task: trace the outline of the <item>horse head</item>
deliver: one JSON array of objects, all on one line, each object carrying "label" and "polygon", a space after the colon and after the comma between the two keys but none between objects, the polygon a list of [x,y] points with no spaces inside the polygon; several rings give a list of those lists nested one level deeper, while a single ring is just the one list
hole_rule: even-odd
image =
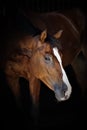
[{"label": "horse head", "polygon": [[[62,101],[66,100],[70,97],[71,93],[71,86],[64,70],[62,64],[62,58],[60,53],[57,47],[53,47],[50,45],[52,44],[47,41],[46,42],[47,35],[47,31],[45,30],[39,35],[35,36],[33,40],[32,41],[32,46],[26,47],[28,48],[27,51],[24,51],[25,55],[26,55],[30,58],[29,61],[29,70],[30,74],[29,72],[30,77],[32,76],[40,80],[41,81],[52,90],[53,90],[58,101]],[[57,37],[59,38],[61,34],[61,31],[58,31],[60,32],[53,36],[55,37],[59,36]]]}]

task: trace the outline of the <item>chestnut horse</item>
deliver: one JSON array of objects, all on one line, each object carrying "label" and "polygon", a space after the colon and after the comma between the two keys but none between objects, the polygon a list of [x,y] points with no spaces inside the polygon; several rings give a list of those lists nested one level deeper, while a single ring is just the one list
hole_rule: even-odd
[{"label": "chestnut horse", "polygon": [[[60,43],[62,48],[61,51],[63,55],[62,62],[63,60],[63,66],[65,67],[70,64],[71,64],[76,74],[77,79],[81,87],[82,91],[85,91],[87,84],[86,80],[86,76],[87,68],[86,70],[87,60],[87,47],[86,43],[84,39],[85,25],[85,17],[83,13],[78,9],[70,9],[72,10],[67,10],[60,12],[55,12],[41,13],[37,13],[29,11],[23,14],[32,22],[32,24],[35,26],[40,29],[48,28],[47,29],[47,30],[50,35],[54,35],[58,30],[62,30],[63,31],[62,35],[60,39]],[[83,59],[80,53],[81,51],[85,57]],[[85,71],[85,75],[84,73]]]},{"label": "chestnut horse", "polygon": [[[14,40],[16,41],[12,42],[10,41],[7,46],[3,56],[3,52],[0,56],[1,56],[0,60],[1,64],[0,65],[3,70],[4,70],[8,84],[12,91],[15,97],[17,104],[20,105],[20,94],[19,78],[22,77],[29,81],[29,86],[30,94],[32,99],[33,109],[35,110],[39,103],[40,85],[40,81],[42,81],[47,87],[53,91],[54,91],[56,99],[59,101],[63,101],[68,100],[71,94],[71,86],[62,65],[62,62],[60,50],[54,45],[52,47],[52,44],[46,40],[47,36],[47,31],[45,30],[40,34],[34,36],[30,35],[25,36],[22,38],[17,40],[17,36]],[[61,31],[59,31],[56,35],[56,39],[58,35],[58,39],[59,38],[61,34]],[[37,114],[33,111],[34,113],[31,114]]]}]

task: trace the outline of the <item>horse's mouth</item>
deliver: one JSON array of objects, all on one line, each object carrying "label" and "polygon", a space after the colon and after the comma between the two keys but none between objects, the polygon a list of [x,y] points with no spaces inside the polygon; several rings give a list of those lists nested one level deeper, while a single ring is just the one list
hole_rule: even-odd
[{"label": "horse's mouth", "polygon": [[69,91],[69,89],[65,83],[63,82],[60,83],[62,84],[54,83],[53,83],[51,79],[51,82],[47,82],[50,80],[47,80],[47,77],[45,80],[41,80],[49,87],[49,90],[50,88],[53,92],[54,90],[55,96],[58,102],[68,100],[71,94],[71,88]]},{"label": "horse's mouth", "polygon": [[63,95],[62,94],[60,95],[59,93],[59,96],[56,92],[55,95],[55,96],[58,102],[59,102],[63,101],[68,100],[69,97],[66,95],[61,96]]},{"label": "horse's mouth", "polygon": [[66,85],[64,89],[62,85],[61,87],[56,84],[55,86],[54,84],[54,90],[55,96],[58,102],[68,100],[71,94],[71,93],[68,92],[67,86]]}]

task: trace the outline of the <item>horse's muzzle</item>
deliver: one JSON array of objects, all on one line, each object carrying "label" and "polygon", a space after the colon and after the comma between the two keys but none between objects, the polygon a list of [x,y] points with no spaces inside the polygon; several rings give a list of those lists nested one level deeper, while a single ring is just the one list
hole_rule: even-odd
[{"label": "horse's muzzle", "polygon": [[67,92],[69,91],[67,86],[63,81],[60,86],[60,84],[54,84],[54,88],[55,96],[58,101],[63,101],[67,100],[70,96],[71,92]]}]

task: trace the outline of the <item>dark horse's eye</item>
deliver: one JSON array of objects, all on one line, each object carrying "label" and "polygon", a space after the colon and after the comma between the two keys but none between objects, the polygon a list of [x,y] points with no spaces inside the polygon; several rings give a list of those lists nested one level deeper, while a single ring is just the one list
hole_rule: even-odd
[{"label": "dark horse's eye", "polygon": [[46,54],[45,57],[45,62],[47,63],[51,63],[52,61],[52,56],[48,54]]}]

